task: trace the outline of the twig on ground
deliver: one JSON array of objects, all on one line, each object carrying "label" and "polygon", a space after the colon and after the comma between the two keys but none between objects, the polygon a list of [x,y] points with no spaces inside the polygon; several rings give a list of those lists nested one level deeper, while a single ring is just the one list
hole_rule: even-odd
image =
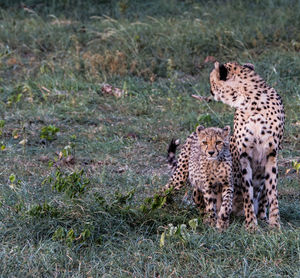
[{"label": "twig on ground", "polygon": [[196,95],[193,95],[191,96],[201,101],[211,102],[213,100],[212,97],[208,97]]}]

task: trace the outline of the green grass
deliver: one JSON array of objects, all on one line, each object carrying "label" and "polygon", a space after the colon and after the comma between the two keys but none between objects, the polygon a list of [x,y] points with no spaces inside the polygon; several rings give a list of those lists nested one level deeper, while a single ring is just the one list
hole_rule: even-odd
[{"label": "green grass", "polygon": [[[27,0],[23,9],[20,1],[2,1],[0,8],[0,135],[0,191],[0,277],[299,277],[300,247],[300,177],[291,165],[300,158],[300,97],[299,93],[300,75],[300,36],[299,32],[300,8],[298,1],[143,1],[47,1]],[[279,198],[282,227],[282,232],[269,231],[261,222],[259,232],[250,235],[243,229],[243,218],[234,218],[227,232],[220,233],[202,224],[201,219],[195,232],[187,223],[198,216],[196,209],[182,202],[182,193],[175,197],[175,202],[155,211],[143,212],[140,208],[144,201],[167,182],[169,175],[165,159],[168,144],[173,137],[184,140],[199,123],[209,126],[232,125],[234,111],[223,103],[194,101],[192,94],[209,95],[209,74],[213,64],[204,62],[207,56],[213,56],[220,61],[253,62],[258,73],[282,95],[286,112],[286,124],[283,148],[279,157]],[[186,239],[179,233],[166,237],[164,246],[160,247],[162,232],[168,235],[170,222],[176,227],[186,223],[188,235]],[[125,90],[126,96],[119,98],[102,94],[101,87],[106,83]],[[55,184],[57,170],[63,177]]]}]

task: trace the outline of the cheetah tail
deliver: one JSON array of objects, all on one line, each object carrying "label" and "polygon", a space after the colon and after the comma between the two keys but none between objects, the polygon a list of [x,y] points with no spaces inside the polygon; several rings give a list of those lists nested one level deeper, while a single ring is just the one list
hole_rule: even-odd
[{"label": "cheetah tail", "polygon": [[168,147],[168,152],[167,159],[169,166],[173,171],[175,170],[177,166],[176,151],[176,150],[180,143],[178,138],[177,140],[173,139],[172,139]]}]

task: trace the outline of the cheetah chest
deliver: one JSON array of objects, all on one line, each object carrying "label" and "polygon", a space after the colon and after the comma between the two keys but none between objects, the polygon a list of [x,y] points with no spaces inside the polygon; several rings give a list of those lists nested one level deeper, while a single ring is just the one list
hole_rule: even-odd
[{"label": "cheetah chest", "polygon": [[193,187],[196,187],[203,191],[209,187],[216,191],[220,191],[220,185],[227,181],[227,174],[228,174],[226,170],[227,166],[224,162],[217,160],[210,160],[200,154],[199,150],[195,146],[192,150],[189,165],[189,180]]}]

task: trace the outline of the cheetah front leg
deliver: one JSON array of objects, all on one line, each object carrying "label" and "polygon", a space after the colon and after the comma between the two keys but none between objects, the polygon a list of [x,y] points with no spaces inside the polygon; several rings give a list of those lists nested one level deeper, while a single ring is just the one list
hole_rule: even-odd
[{"label": "cheetah front leg", "polygon": [[204,198],[203,194],[199,188],[195,187],[194,186],[193,195],[193,200],[196,205],[197,206],[199,210],[200,216],[204,216],[205,212],[205,207]]},{"label": "cheetah front leg", "polygon": [[252,169],[250,163],[251,158],[245,153],[243,153],[240,157],[240,161],[242,176],[242,183],[243,199],[244,207],[245,219],[245,225],[247,230],[256,230],[257,226],[257,220],[254,207],[253,192],[252,173]]},{"label": "cheetah front leg", "polygon": [[204,221],[204,223],[208,224],[212,226],[215,226],[217,219],[216,208],[217,198],[217,194],[213,188],[207,183],[204,187],[205,188],[204,195],[205,211],[206,215]]},{"label": "cheetah front leg", "polygon": [[229,218],[232,210],[233,192],[232,178],[230,176],[227,182],[224,183],[222,189],[222,202],[218,216],[217,223],[216,227],[221,231],[227,229],[229,225]]},{"label": "cheetah front leg", "polygon": [[267,213],[268,199],[268,198],[265,186],[265,182],[264,177],[261,185],[261,189],[262,188],[260,193],[259,202],[258,217],[259,219],[268,223]]},{"label": "cheetah front leg", "polygon": [[269,223],[270,227],[280,228],[280,222],[278,202],[277,193],[277,170],[278,172],[277,165],[277,155],[275,150],[273,150],[267,157],[267,161],[265,169],[265,185],[268,199],[269,207]]}]

